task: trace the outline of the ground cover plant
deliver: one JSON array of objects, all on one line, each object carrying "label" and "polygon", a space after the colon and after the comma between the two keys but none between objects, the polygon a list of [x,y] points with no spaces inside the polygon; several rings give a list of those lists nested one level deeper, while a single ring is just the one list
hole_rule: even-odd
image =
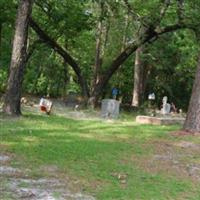
[{"label": "ground cover plant", "polygon": [[[170,132],[180,128],[177,126],[164,126],[142,125],[135,123],[132,116],[113,121],[95,120],[84,120],[72,119],[54,115],[48,116],[36,114],[25,113],[24,116],[18,119],[11,119],[1,115],[0,120],[1,129],[0,134],[1,141],[0,146],[0,155],[8,155],[12,157],[11,166],[23,169],[29,169],[26,175],[34,179],[41,177],[53,177],[70,183],[72,188],[83,191],[83,193],[90,194],[97,199],[106,199],[143,200],[188,199],[195,200],[200,198],[200,160],[199,156],[200,148],[200,138],[191,136],[173,136]],[[1,178],[3,187],[1,189],[3,199],[10,199],[4,193],[6,190],[6,182],[10,179],[6,176]],[[11,176],[21,176],[15,173]],[[55,198],[60,196],[55,194]]]}]

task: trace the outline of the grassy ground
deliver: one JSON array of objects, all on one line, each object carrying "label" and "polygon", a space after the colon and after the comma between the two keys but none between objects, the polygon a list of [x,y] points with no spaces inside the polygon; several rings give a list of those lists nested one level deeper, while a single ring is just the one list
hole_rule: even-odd
[{"label": "grassy ground", "polygon": [[[62,178],[68,177],[69,180],[77,181],[79,187],[83,190],[101,200],[117,199],[128,200],[196,200],[200,199],[200,182],[197,169],[197,173],[190,174],[188,170],[190,166],[198,166],[200,163],[199,152],[200,154],[200,138],[188,136],[180,137],[173,136],[168,132],[178,129],[178,126],[158,126],[142,125],[136,124],[132,118],[128,117],[115,121],[87,120],[78,120],[55,116],[49,116],[25,113],[20,119],[11,119],[0,116],[0,154],[7,154],[14,155],[13,166],[21,167],[31,169],[30,173],[31,177],[54,176]],[[56,171],[47,170],[56,167]]]}]

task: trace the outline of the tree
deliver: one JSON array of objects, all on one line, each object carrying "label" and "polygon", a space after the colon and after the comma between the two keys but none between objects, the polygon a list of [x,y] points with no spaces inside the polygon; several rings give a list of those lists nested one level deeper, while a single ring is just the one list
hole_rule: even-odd
[{"label": "tree", "polygon": [[141,97],[143,86],[143,75],[142,77],[143,71],[143,65],[141,57],[142,55],[143,50],[142,48],[144,47],[140,47],[136,50],[135,57],[134,74],[134,84],[133,93],[132,106],[135,107],[139,107],[141,102]]},{"label": "tree", "polygon": [[[177,9],[179,12],[175,15],[177,19],[174,19],[178,22],[171,25],[168,25],[172,23],[165,23],[163,26],[163,21],[168,9],[170,6],[170,0],[166,0],[161,2],[160,10],[159,10],[156,15],[154,10],[149,9],[148,13],[149,15],[147,20],[146,16],[145,14],[143,18],[141,17],[137,17],[136,21],[140,24],[137,31],[136,32],[136,36],[132,38],[131,42],[127,45],[123,52],[117,55],[115,59],[113,59],[111,63],[107,69],[101,74],[101,78],[97,84],[95,86],[90,98],[95,102],[97,102],[97,101],[106,85],[107,85],[109,81],[113,75],[126,60],[140,47],[146,43],[157,40],[159,36],[166,33],[175,31],[181,29],[187,28],[191,28],[189,24],[183,23],[182,16],[183,9],[182,8],[182,4],[177,4],[179,5]],[[128,4],[129,10],[131,7],[127,0],[125,0],[126,4]],[[133,12],[131,12],[134,16],[139,14],[131,10]],[[141,29],[141,25],[145,28]],[[173,10],[173,6],[171,9]]]},{"label": "tree", "polygon": [[196,132],[200,133],[200,57],[199,60],[198,65],[194,82],[193,87],[192,93],[191,97],[187,114],[186,120],[183,127],[185,131],[190,131],[188,132],[196,133]]},{"label": "tree", "polygon": [[30,18],[30,25],[39,36],[41,40],[45,42],[61,56],[62,56],[66,63],[67,63],[72,67],[76,74],[78,78],[79,83],[82,89],[82,92],[83,96],[87,98],[89,96],[89,92],[87,83],[83,75],[82,74],[81,70],[79,66],[73,57],[63,48],[54,40],[48,36],[32,18]]},{"label": "tree", "polygon": [[31,14],[32,6],[32,0],[20,0],[16,19],[15,32],[13,42],[12,54],[11,59],[10,68],[9,79],[8,77],[7,87],[4,100],[3,111],[8,114],[13,115],[19,115],[21,114],[20,103],[21,94],[23,77],[26,59],[27,40],[28,34],[28,28],[29,18]]},{"label": "tree", "polygon": [[[185,28],[198,27],[198,16],[199,9],[195,7],[200,5],[197,0],[194,8],[193,3],[188,1],[176,0],[160,0],[145,2],[142,6],[140,0],[131,1],[127,0],[119,1],[115,0],[111,1],[106,0],[84,1],[71,0],[70,2],[66,1],[53,0],[36,0],[34,9],[32,15],[32,19],[29,24],[32,28],[29,33],[29,55],[31,56],[27,64],[23,87],[23,91],[36,94],[44,95],[48,93],[53,96],[62,95],[66,89],[66,95],[71,91],[78,93],[82,90],[83,95],[95,102],[101,97],[110,95],[111,87],[115,86],[119,88],[123,97],[123,102],[131,104],[132,83],[133,79],[132,74],[133,69],[132,64],[132,55],[146,42],[145,48],[147,52],[143,53],[142,59],[144,62],[144,75],[149,78],[144,77],[146,89],[144,96],[146,96],[148,91],[152,91],[156,92],[158,101],[166,92],[169,97],[173,99],[178,107],[184,109],[189,100],[188,95],[191,90],[191,78],[194,73],[192,66],[196,66],[195,61],[197,49],[193,44],[192,39],[187,32],[182,30],[172,34],[166,34],[160,37],[161,34]],[[2,37],[2,55],[0,59],[0,64],[3,64],[0,70],[0,88],[3,93],[5,90],[5,81],[7,74],[7,68],[11,47],[9,46],[13,28],[9,25],[6,17],[3,24]],[[8,9],[1,9],[5,10],[3,16],[13,16],[13,12]],[[3,1],[3,7],[11,6],[6,0],[2,0],[0,4],[0,10]],[[73,82],[67,82],[66,72],[73,78]],[[180,41],[185,44],[186,49],[180,49],[181,46]],[[13,0],[12,8],[16,9],[15,5]],[[38,41],[38,35],[40,39],[34,46],[35,41]],[[191,46],[187,45],[189,40]],[[173,43],[170,38],[174,38]],[[170,72],[174,72],[172,77]],[[183,92],[178,88],[183,88]]]}]

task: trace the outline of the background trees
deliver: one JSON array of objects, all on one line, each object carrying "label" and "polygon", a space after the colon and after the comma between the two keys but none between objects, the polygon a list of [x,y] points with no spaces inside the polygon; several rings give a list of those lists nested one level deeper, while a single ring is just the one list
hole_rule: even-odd
[{"label": "background trees", "polygon": [[[105,96],[110,97],[112,87],[117,87],[119,88],[123,103],[131,105],[133,96],[132,93],[134,85],[134,75],[135,52],[137,48],[146,43],[140,57],[143,69],[142,72],[142,86],[138,91],[142,97],[140,101],[142,105],[149,92],[155,92],[157,97],[156,101],[158,106],[160,105],[162,96],[166,95],[180,108],[188,109],[187,108],[192,88],[192,82],[194,77],[199,47],[195,36],[193,30],[198,27],[199,5],[199,1],[194,2],[186,1],[169,0],[161,1],[157,0],[145,3],[140,0],[132,1],[123,0],[119,1],[95,1],[85,0],[81,1],[73,0],[69,2],[67,1],[36,0],[33,10],[30,26],[28,42],[28,56],[23,85],[23,92],[37,95],[64,96],[72,92],[83,95],[90,100],[95,105],[101,97]],[[17,1],[12,0],[9,4],[7,1],[1,1],[0,7],[2,11],[1,24],[1,29],[0,88],[1,93],[5,92],[6,81],[8,73],[8,65],[11,53],[11,40],[13,32]]]}]

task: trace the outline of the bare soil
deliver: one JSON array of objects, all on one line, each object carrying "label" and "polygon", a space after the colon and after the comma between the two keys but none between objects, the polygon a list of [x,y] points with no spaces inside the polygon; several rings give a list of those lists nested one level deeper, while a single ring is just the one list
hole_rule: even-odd
[{"label": "bare soil", "polygon": [[[68,199],[71,200],[95,200],[95,198],[89,195],[83,194],[82,191],[76,191],[70,189],[72,188],[69,178],[67,181],[62,179],[49,177],[34,179],[29,176],[28,173],[31,170],[25,169],[20,169],[10,166],[11,157],[7,155],[0,155],[0,200],[6,200],[10,199],[15,200],[64,200]],[[51,170],[48,172],[52,172],[57,169],[51,166],[47,167],[46,165],[45,169]]]},{"label": "bare soil", "polygon": [[148,156],[142,159],[140,158],[132,158],[140,165],[138,166],[142,168],[146,171],[150,173],[155,173],[155,174],[159,173],[164,174],[170,176],[174,176],[181,179],[188,179],[192,181],[194,183],[200,183],[200,160],[198,155],[200,154],[200,144],[197,144],[193,142],[184,141],[176,142],[162,141],[158,140],[160,141],[152,141],[154,154],[152,156]]}]

